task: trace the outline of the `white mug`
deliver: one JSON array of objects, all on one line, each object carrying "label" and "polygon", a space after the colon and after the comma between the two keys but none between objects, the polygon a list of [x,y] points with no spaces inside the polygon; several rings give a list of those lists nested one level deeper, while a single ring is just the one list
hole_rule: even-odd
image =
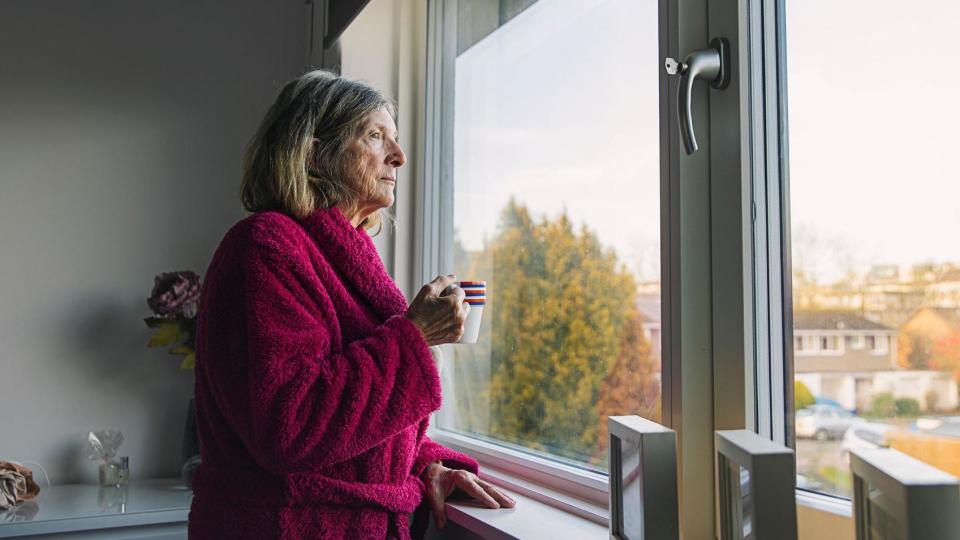
[{"label": "white mug", "polygon": [[470,307],[467,317],[464,324],[464,332],[461,338],[456,342],[462,344],[476,344],[478,337],[486,295],[486,285],[485,281],[462,281],[457,284],[465,291],[465,301]]}]

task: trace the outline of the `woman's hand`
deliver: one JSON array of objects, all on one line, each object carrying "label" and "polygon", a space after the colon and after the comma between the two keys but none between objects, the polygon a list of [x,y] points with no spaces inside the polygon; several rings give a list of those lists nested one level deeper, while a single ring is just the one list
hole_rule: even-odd
[{"label": "woman's hand", "polygon": [[481,479],[470,471],[455,469],[450,469],[437,462],[429,465],[423,475],[426,491],[425,496],[433,513],[437,527],[442,528],[446,525],[447,519],[445,509],[445,502],[448,496],[458,488],[471,497],[481,502],[488,508],[513,508],[516,502],[491,484]]},{"label": "woman's hand", "polygon": [[436,345],[457,342],[463,334],[465,320],[470,308],[468,303],[464,302],[465,294],[461,288],[454,287],[444,295],[444,290],[455,282],[455,275],[439,276],[429,283],[423,286],[404,316],[418,327],[429,345]]}]

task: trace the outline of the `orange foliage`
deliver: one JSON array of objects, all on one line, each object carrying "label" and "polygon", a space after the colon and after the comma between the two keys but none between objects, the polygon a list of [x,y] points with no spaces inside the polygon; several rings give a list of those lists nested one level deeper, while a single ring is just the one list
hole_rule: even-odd
[{"label": "orange foliage", "polygon": [[620,353],[601,386],[597,407],[601,421],[599,439],[594,455],[595,459],[602,459],[606,452],[609,441],[607,422],[607,416],[636,415],[659,422],[661,417],[661,388],[656,376],[659,368],[652,356],[650,343],[644,336],[642,327],[643,319],[634,307],[627,314],[624,331],[621,338]]},{"label": "orange foliage", "polygon": [[933,344],[931,357],[929,364],[931,368],[942,371],[950,371],[953,373],[955,380],[960,381],[960,330],[955,329],[948,335],[938,340]]}]

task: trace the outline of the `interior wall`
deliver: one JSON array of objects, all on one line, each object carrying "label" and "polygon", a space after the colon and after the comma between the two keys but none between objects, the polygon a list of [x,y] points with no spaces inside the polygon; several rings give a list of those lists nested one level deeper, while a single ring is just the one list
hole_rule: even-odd
[{"label": "interior wall", "polygon": [[82,455],[88,430],[119,428],[126,438],[119,455],[130,455],[132,477],[178,476],[181,464],[180,448],[187,402],[193,391],[193,373],[178,371],[178,360],[162,350],[145,348],[150,333],[141,319],[151,314],[145,301],[157,272],[189,269],[203,274],[223,233],[244,214],[237,197],[243,148],[283,82],[300,74],[306,60],[307,7],[303,0],[273,0],[148,2],[144,0],[7,0],[0,3],[0,341],[0,459],[39,461],[55,483],[95,482],[97,467]]},{"label": "interior wall", "polygon": [[841,515],[821,509],[816,509],[804,504],[797,504],[798,540],[854,540],[856,531],[853,517],[846,515]]},{"label": "interior wall", "polygon": [[407,157],[407,164],[398,170],[395,207],[391,210],[396,222],[385,227],[373,238],[387,269],[410,300],[422,283],[414,283],[412,268],[414,252],[413,238],[415,197],[419,195],[415,185],[421,168],[418,136],[423,127],[422,110],[426,36],[426,2],[419,0],[374,0],[369,3],[340,37],[343,76],[362,80],[381,91],[398,105],[397,125],[401,144]]}]

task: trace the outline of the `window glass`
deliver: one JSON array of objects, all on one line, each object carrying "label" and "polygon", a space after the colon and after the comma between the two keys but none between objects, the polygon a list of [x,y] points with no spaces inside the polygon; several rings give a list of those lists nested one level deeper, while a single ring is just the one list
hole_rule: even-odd
[{"label": "window glass", "polygon": [[[838,336],[838,342],[822,339],[816,352],[798,348],[794,356],[798,474],[804,477],[802,484],[845,497],[851,496],[851,479],[844,456],[850,449],[889,446],[960,476],[960,418],[957,382],[960,372],[960,243],[953,238],[960,229],[960,190],[953,153],[947,150],[959,142],[960,100],[953,99],[960,77],[956,70],[943,70],[936,51],[953,50],[956,21],[960,21],[960,4],[949,0],[920,0],[910,4],[889,0],[788,0],[786,8],[790,145],[790,179],[794,326],[795,336],[815,334]],[[848,412],[838,417],[805,413],[816,405]]]},{"label": "window glass", "polygon": [[607,467],[607,415],[636,414],[658,422],[660,418],[660,203],[657,2],[650,0],[540,0],[518,13],[504,13],[506,2],[460,0],[453,105],[454,272],[463,279],[488,282],[478,344],[449,346],[444,370],[444,405],[438,417],[438,427],[602,471]]}]

